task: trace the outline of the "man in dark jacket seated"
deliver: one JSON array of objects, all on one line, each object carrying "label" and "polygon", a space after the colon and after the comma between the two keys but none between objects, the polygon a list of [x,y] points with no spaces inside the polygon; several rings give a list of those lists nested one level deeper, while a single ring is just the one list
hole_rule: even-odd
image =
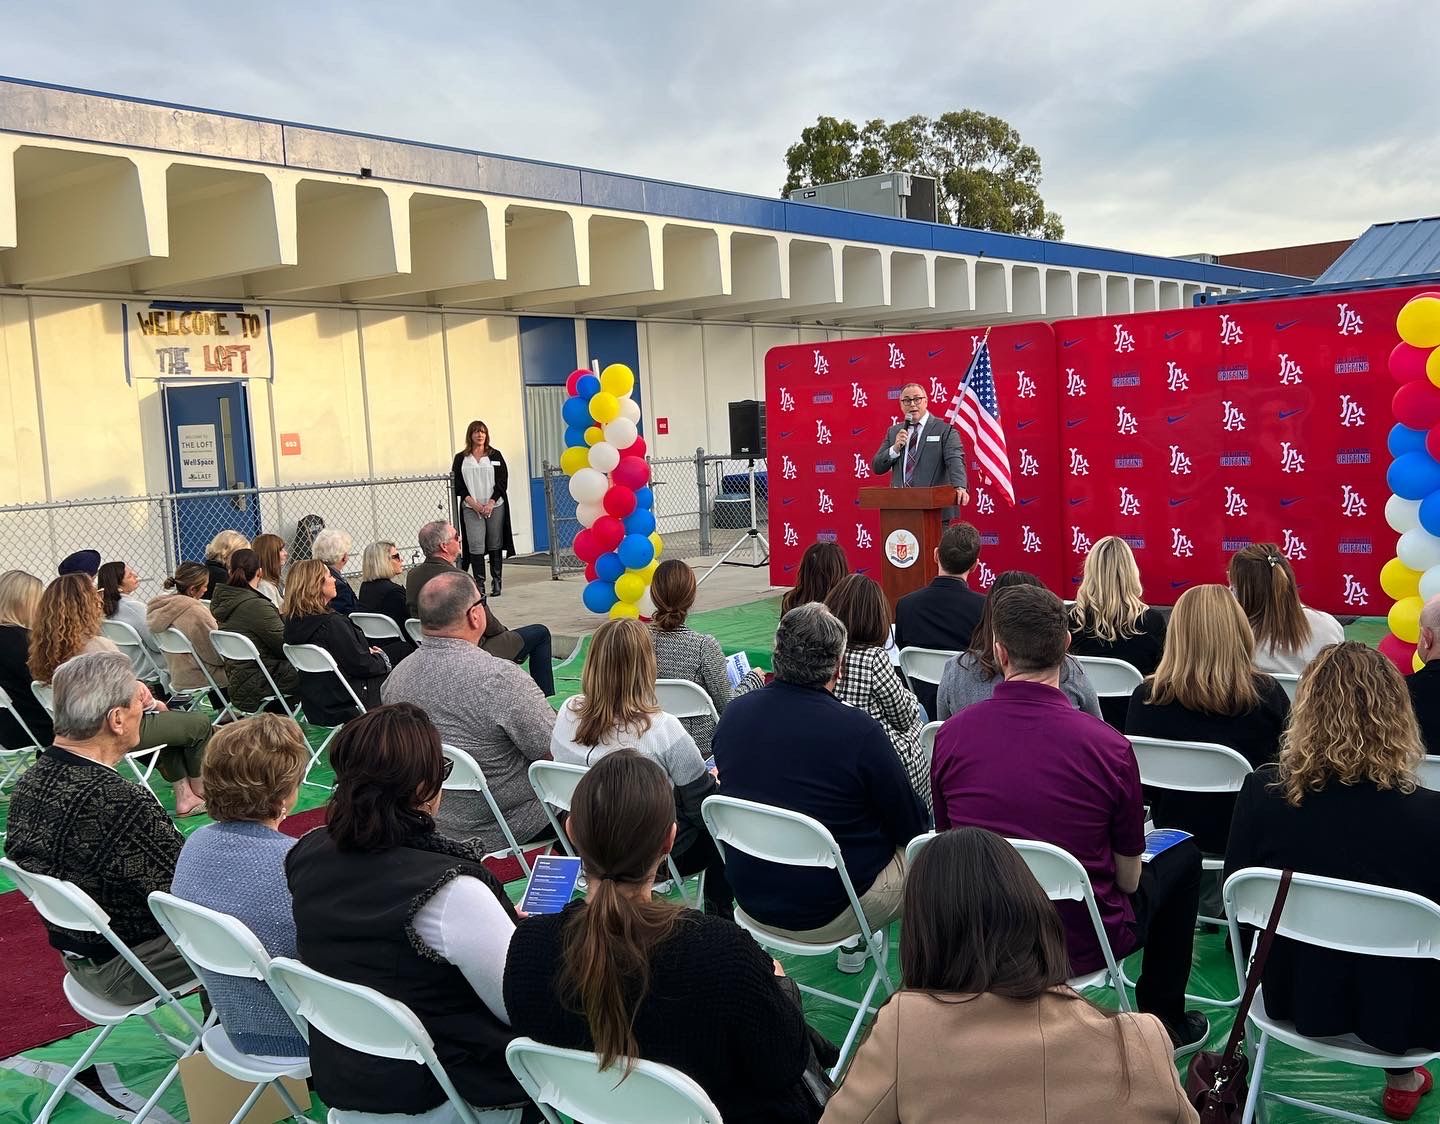
[{"label": "man in dark jacket seated", "polygon": [[[985,602],[984,595],[971,589],[967,580],[979,557],[981,540],[975,527],[967,523],[956,523],[945,530],[935,553],[939,574],[929,585],[905,595],[895,605],[895,644],[898,649],[917,647],[960,652],[967,649]],[[916,696],[930,718],[937,718],[937,685],[918,681],[913,684]]]}]

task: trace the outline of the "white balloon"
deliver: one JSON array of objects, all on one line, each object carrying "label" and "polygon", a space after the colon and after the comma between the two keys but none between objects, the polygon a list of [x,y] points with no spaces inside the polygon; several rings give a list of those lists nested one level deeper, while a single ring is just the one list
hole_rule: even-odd
[{"label": "white balloon", "polygon": [[1398,533],[1402,534],[1420,527],[1419,515],[1420,500],[1408,500],[1394,494],[1387,502],[1385,508],[1385,518],[1390,527]]},{"label": "white balloon", "polygon": [[1420,596],[1427,601],[1431,598],[1440,595],[1440,566],[1435,566],[1424,572],[1419,583]]},{"label": "white balloon", "polygon": [[1402,533],[1396,548],[1397,557],[1407,566],[1422,573],[1440,565],[1440,540],[1419,527]]},{"label": "white balloon", "polygon": [[620,410],[620,416],[627,419],[638,426],[641,418],[640,406],[631,397],[619,398]]},{"label": "white balloon", "polygon": [[579,503],[600,503],[609,485],[605,475],[593,468],[581,468],[570,478],[569,489],[571,496]]},{"label": "white balloon", "polygon": [[632,445],[638,435],[638,429],[634,421],[622,415],[609,423],[604,427],[604,440],[618,450],[624,450]]},{"label": "white balloon", "polygon": [[589,464],[591,468],[603,473],[608,473],[614,470],[621,458],[618,449],[607,441],[600,441],[591,446],[589,450]]},{"label": "white balloon", "polygon": [[587,528],[592,527],[595,521],[601,516],[606,514],[602,503],[579,503],[577,507],[577,517],[582,526]]}]

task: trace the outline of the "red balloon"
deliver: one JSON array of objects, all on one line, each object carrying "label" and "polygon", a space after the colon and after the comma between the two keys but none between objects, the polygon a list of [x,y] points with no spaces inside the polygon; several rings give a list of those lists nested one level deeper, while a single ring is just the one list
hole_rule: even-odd
[{"label": "red balloon", "polygon": [[1440,426],[1432,428],[1426,435],[1425,444],[1425,450],[1434,459],[1440,460]]},{"label": "red balloon", "polygon": [[636,509],[636,498],[634,490],[620,485],[614,485],[606,493],[603,499],[603,506],[610,515],[623,519],[628,516]]},{"label": "red balloon", "polygon": [[576,369],[568,376],[565,384],[568,396],[575,396],[577,393],[579,380],[584,377],[593,373],[588,369]]},{"label": "red balloon", "polygon": [[577,533],[573,542],[573,548],[576,555],[580,560],[588,563],[593,562],[609,548],[601,547],[594,534],[593,529],[585,528]]},{"label": "red balloon", "polygon": [[621,458],[634,457],[642,458],[646,455],[647,449],[644,438],[637,436],[634,442],[629,446],[621,451]]},{"label": "red balloon", "polygon": [[1429,430],[1433,426],[1440,422],[1440,391],[1427,378],[1403,383],[1392,397],[1392,412],[1397,421],[1411,429]]},{"label": "red balloon", "polygon": [[1388,365],[1391,376],[1399,383],[1404,383],[1425,377],[1426,373],[1426,361],[1430,353],[1430,349],[1418,348],[1402,341],[1390,353]]},{"label": "red balloon", "polygon": [[643,459],[636,457],[623,457],[611,474],[612,483],[635,490],[646,485],[650,478],[650,471],[648,465]]},{"label": "red balloon", "polygon": [[1416,644],[1403,641],[1392,632],[1381,639],[1377,647],[1381,654],[1391,661],[1404,676],[1413,673],[1413,658],[1417,648]]},{"label": "red balloon", "polygon": [[587,581],[593,581],[598,579],[598,575],[595,561],[586,562],[584,573]]},{"label": "red balloon", "polygon": [[623,522],[612,514],[598,517],[590,529],[594,539],[599,546],[599,553],[603,553],[613,550],[618,547],[625,534]]}]

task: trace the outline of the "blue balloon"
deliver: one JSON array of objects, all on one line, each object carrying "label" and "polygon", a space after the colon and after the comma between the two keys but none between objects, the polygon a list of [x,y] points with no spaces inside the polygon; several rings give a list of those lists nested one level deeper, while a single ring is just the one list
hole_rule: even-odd
[{"label": "blue balloon", "polygon": [[622,541],[617,551],[620,561],[629,569],[642,569],[654,559],[654,547],[647,537],[636,534],[626,536]]},{"label": "blue balloon", "polygon": [[576,396],[588,402],[591,397],[602,389],[600,379],[591,373],[577,380]]},{"label": "blue balloon", "polygon": [[599,580],[588,582],[582,593],[582,601],[586,608],[595,613],[607,613],[611,607],[618,599],[612,582]]},{"label": "blue balloon", "polygon": [[653,490],[650,486],[645,486],[635,490],[637,510],[649,510],[653,508],[654,502],[654,495]]},{"label": "blue balloon", "polygon": [[595,569],[598,576],[601,580],[612,583],[624,573],[626,567],[616,552],[610,551],[600,556],[595,563]]},{"label": "blue balloon", "polygon": [[584,429],[576,426],[571,425],[566,428],[564,436],[564,443],[566,447],[586,447],[586,443],[584,433]]},{"label": "blue balloon", "polygon": [[1440,465],[1425,452],[1408,452],[1397,458],[1387,471],[1387,482],[1392,492],[1408,500],[1423,500],[1440,489]]},{"label": "blue balloon", "polygon": [[651,510],[638,509],[623,520],[623,526],[627,535],[647,536],[656,530],[656,518]]},{"label": "blue balloon", "polygon": [[1413,429],[1397,423],[1390,431],[1387,440],[1387,447],[1392,457],[1399,457],[1407,453],[1425,451],[1426,431]]},{"label": "blue balloon", "polygon": [[[562,408],[562,417],[569,427],[579,428],[582,432],[591,422],[589,409],[588,398],[572,397],[566,400]],[[583,439],[579,444],[583,445]]]},{"label": "blue balloon", "polygon": [[1433,536],[1440,537],[1440,491],[1432,493],[1422,501],[1419,510],[1419,517],[1422,528]]}]

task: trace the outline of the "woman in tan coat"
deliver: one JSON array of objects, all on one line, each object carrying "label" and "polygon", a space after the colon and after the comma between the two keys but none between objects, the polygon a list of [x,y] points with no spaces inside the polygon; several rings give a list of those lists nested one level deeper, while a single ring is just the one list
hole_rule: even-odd
[{"label": "woman in tan coat", "polygon": [[[206,594],[210,576],[206,565],[193,562],[181,562],[173,576],[165,580],[164,587],[167,591],[148,602],[146,619],[151,632],[157,635],[174,626],[188,638],[199,660],[203,662],[219,687],[228,686],[224,662],[215,651],[209,633],[219,628],[210,607],[202,598]],[[197,690],[208,686],[203,673],[193,660],[185,656],[166,655],[173,690],[179,691]]]},{"label": "woman in tan coat", "polygon": [[1063,930],[1057,912],[1016,851],[1002,837],[978,828],[961,828],[938,835],[921,851],[907,877],[900,954],[903,988],[883,1006],[820,1124],[980,1124],[1086,1124],[1099,1120],[1123,1120],[1130,1124],[1173,1124],[1199,1121],[1180,1086],[1168,1034],[1155,1016],[1104,1012],[1064,985],[1068,969]]}]

